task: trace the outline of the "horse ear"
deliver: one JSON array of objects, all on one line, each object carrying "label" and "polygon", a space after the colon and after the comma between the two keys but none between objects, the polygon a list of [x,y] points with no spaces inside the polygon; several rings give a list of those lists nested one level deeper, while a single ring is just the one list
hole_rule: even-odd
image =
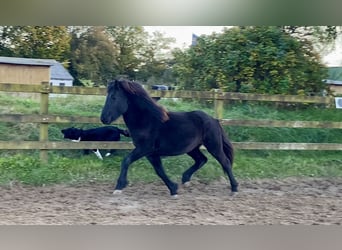
[{"label": "horse ear", "polygon": [[119,90],[123,90],[122,83],[122,81],[116,79],[112,81],[108,84],[108,88],[110,91],[110,89],[118,91]]},{"label": "horse ear", "polygon": [[139,88],[136,88],[139,86],[133,82],[125,80],[121,80],[119,85],[122,89],[123,90],[128,93],[131,94],[135,95],[139,92]]},{"label": "horse ear", "polygon": [[121,85],[122,85],[121,81],[117,80],[115,80],[114,84],[114,88],[115,90],[119,90],[123,88],[122,87]]}]

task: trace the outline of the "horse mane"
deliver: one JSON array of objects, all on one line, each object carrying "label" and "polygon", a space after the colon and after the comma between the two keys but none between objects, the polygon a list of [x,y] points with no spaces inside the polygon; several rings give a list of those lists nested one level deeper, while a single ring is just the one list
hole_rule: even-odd
[{"label": "horse mane", "polygon": [[168,112],[167,112],[165,108],[158,104],[157,104],[155,100],[151,98],[149,94],[147,92],[142,86],[142,85],[136,82],[125,80],[116,80],[116,82],[130,97],[135,99],[135,100],[139,105],[139,106],[144,108],[150,111],[154,117],[156,117],[160,122],[164,122],[168,120],[169,120]]}]

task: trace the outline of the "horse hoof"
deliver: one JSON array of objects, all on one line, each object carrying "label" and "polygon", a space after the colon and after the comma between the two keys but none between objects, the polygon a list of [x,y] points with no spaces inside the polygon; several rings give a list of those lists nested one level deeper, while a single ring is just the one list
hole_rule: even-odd
[{"label": "horse hoof", "polygon": [[178,194],[174,194],[176,195],[171,195],[171,198],[174,199],[178,199]]},{"label": "horse hoof", "polygon": [[186,187],[190,187],[191,185],[190,181],[188,181],[182,184],[184,185],[182,186]]},{"label": "horse hoof", "polygon": [[122,192],[122,190],[114,190],[113,193],[113,195],[120,195]]},{"label": "horse hoof", "polygon": [[238,192],[231,192],[230,195],[231,196],[233,197],[238,195]]}]

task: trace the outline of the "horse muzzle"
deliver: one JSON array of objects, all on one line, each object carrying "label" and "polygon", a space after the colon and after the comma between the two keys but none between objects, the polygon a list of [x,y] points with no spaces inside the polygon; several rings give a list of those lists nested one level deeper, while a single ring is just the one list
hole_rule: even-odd
[{"label": "horse muzzle", "polygon": [[107,125],[111,123],[111,119],[110,118],[103,115],[102,114],[100,119],[102,123]]}]

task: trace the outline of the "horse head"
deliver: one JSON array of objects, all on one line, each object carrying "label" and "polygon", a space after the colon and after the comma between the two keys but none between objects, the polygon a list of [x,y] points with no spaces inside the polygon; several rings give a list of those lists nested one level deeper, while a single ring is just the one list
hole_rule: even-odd
[{"label": "horse head", "polygon": [[124,90],[123,90],[121,85],[121,81],[117,80],[116,80],[108,84],[106,100],[103,109],[102,108],[101,119],[102,123],[107,124],[109,124],[115,120],[121,115],[127,111],[128,107],[128,102],[127,97]]}]

